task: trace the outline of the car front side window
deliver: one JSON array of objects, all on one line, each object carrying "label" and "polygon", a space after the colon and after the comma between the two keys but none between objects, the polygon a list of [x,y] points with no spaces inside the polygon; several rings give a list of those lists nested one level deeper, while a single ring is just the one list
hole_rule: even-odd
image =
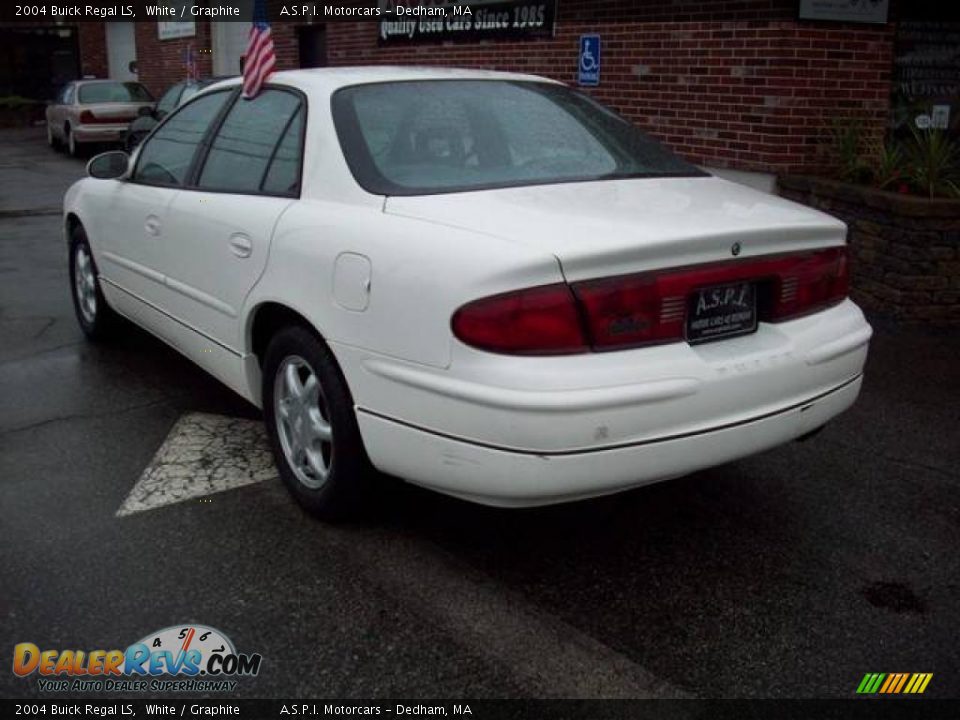
[{"label": "car front side window", "polygon": [[231,95],[229,91],[221,91],[200,98],[184,106],[169,118],[158,128],[141,149],[133,176],[133,181],[147,184],[180,187],[186,182],[196,150],[206,135],[208,130]]}]

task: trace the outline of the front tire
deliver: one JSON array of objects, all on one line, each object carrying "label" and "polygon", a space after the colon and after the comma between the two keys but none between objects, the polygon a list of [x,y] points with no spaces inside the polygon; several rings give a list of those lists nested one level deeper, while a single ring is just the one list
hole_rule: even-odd
[{"label": "front tire", "polygon": [[98,272],[86,234],[80,225],[71,230],[71,239],[69,249],[69,266],[73,303],[79,325],[87,338],[93,341],[100,341],[109,337],[115,329],[117,317],[104,298],[99,281]]},{"label": "front tire", "polygon": [[80,148],[76,140],[73,132],[68,129],[67,132],[67,144],[68,152],[71,157],[78,158],[80,155]]},{"label": "front tire", "polygon": [[302,326],[289,326],[279,331],[271,340],[266,352],[263,371],[262,400],[270,443],[280,475],[289,491],[304,508],[321,519],[331,521],[343,519],[356,513],[370,494],[372,470],[361,440],[350,392],[332,353],[316,334]]}]

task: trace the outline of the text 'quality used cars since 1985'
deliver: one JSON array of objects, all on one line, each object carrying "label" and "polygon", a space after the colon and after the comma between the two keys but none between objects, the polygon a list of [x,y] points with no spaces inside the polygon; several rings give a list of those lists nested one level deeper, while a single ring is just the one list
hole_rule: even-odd
[{"label": "text 'quality used cars since 1985'", "polygon": [[523,75],[438,69],[348,68],[277,73],[254,100],[241,99],[239,79],[213,85],[167,116],[132,156],[113,152],[98,156],[64,201],[76,314],[88,336],[101,337],[120,314],[150,330],[263,410],[280,473],[297,499],[321,516],[334,517],[364,500],[372,467],[458,497],[506,507],[544,504],[609,493],[739,458],[813,432],[853,403],[859,391],[871,328],[847,296],[848,274],[844,224],[820,212],[712,176],[677,158],[613,112],[561,84]]}]

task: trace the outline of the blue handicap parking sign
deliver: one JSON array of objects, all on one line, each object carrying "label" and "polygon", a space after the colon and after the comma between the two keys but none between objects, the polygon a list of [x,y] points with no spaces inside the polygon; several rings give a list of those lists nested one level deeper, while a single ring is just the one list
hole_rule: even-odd
[{"label": "blue handicap parking sign", "polygon": [[580,39],[579,62],[579,84],[583,86],[597,86],[600,82],[600,64],[601,44],[599,35],[582,35]]}]

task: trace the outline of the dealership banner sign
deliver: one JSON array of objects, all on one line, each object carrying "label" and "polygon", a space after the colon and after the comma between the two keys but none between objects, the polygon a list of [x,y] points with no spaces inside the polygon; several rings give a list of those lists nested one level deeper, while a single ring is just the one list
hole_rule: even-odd
[{"label": "dealership banner sign", "polygon": [[431,4],[426,2],[389,3],[390,8],[379,20],[379,41],[380,45],[446,41],[474,41],[491,38],[519,39],[554,35],[557,0],[513,0],[466,2],[439,0]]},{"label": "dealership banner sign", "polygon": [[809,20],[819,20],[862,23],[883,24],[888,21],[889,0],[800,0],[799,9],[799,18]]}]

